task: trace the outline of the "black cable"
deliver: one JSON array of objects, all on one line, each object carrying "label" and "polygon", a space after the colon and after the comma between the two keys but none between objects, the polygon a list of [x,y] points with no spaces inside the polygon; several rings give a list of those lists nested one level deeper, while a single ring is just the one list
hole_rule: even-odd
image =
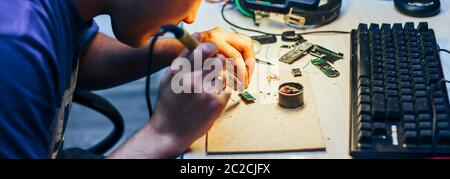
[{"label": "black cable", "polygon": [[[450,83],[450,80],[442,79],[438,81],[430,85],[429,84],[429,88],[430,88],[437,84],[442,82],[449,83]],[[438,52],[445,52],[449,54],[450,54],[450,51],[445,49],[440,49],[439,48]],[[438,43],[438,47],[440,48],[439,45]]]},{"label": "black cable", "polygon": [[146,76],[145,93],[147,108],[148,108],[149,118],[151,118],[153,113],[152,104],[151,106],[150,91],[151,74],[152,70],[152,58],[155,46],[156,43],[159,37],[165,33],[162,30],[154,35],[152,40],[151,41],[148,53],[148,59]]},{"label": "black cable", "polygon": [[439,52],[445,52],[449,54],[450,54],[450,51],[446,49],[439,49]]},{"label": "black cable", "polygon": [[230,25],[238,29],[246,31],[258,33],[266,35],[270,35],[281,36],[281,34],[277,34],[265,32],[257,30],[246,28],[239,26],[233,23],[227,19],[224,12],[226,7],[229,3],[228,1],[227,3],[225,3],[222,7],[221,11],[221,15],[224,21]]},{"label": "black cable", "polygon": [[340,34],[349,34],[352,32],[345,31],[341,31],[332,30],[328,31],[314,31],[306,32],[298,33],[298,35],[302,35],[317,34],[325,34],[329,33]]},{"label": "black cable", "polygon": [[[440,49],[437,51],[442,52],[444,52],[450,55],[450,50],[444,49]],[[443,81],[447,82],[445,83],[450,83],[450,80],[443,79]]]},{"label": "black cable", "polygon": [[[225,9],[230,2],[230,1],[223,5],[221,11],[221,15],[224,21],[230,25],[238,29],[250,32],[253,32],[266,35],[271,35],[280,36],[283,34],[272,33],[256,30],[248,28],[242,27],[233,23],[226,18],[225,13]],[[318,34],[325,34],[329,33],[342,34],[350,34],[350,32],[346,31],[340,31],[332,30],[330,31],[314,31],[298,33],[297,35],[301,35]]]}]

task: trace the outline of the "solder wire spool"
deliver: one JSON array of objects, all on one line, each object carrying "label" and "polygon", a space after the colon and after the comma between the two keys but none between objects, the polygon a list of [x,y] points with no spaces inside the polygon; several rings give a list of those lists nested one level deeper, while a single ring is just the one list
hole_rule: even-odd
[{"label": "solder wire spool", "polygon": [[[294,83],[293,82],[289,83],[285,83],[279,86],[279,105],[284,108],[291,109],[295,109],[303,106],[304,104],[304,89],[302,85],[298,83]],[[299,91],[296,92],[291,94],[292,93],[284,93],[282,89],[286,87],[290,87],[295,89]]]}]

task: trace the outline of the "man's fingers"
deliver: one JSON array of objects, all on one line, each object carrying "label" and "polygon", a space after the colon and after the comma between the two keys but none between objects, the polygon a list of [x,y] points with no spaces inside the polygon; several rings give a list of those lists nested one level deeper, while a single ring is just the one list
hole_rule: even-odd
[{"label": "man's fingers", "polygon": [[193,37],[199,41],[202,42],[202,35],[200,33],[196,32],[197,33],[192,34]]},{"label": "man's fingers", "polygon": [[191,62],[196,59],[196,55],[197,55],[201,54],[202,62],[206,59],[210,58],[216,55],[219,51],[216,45],[212,43],[210,43],[206,42],[208,43],[203,43],[198,46],[194,51],[195,52],[191,52],[188,58],[192,61]]},{"label": "man's fingers", "polygon": [[216,41],[218,42],[213,42],[215,43],[221,48],[218,50],[228,58],[232,58],[232,59],[234,62],[237,72],[236,71],[236,76],[243,84],[246,88],[248,85],[248,75],[246,65],[240,52],[232,46],[226,42],[220,41]]},{"label": "man's fingers", "polygon": [[226,41],[239,51],[242,55],[246,65],[248,75],[248,79],[250,82],[255,67],[255,63],[256,63],[252,40],[249,37],[241,35],[236,35],[236,37],[234,38],[230,38]]},{"label": "man's fingers", "polygon": [[231,97],[231,92],[232,94],[231,88],[227,86],[224,90],[225,91],[222,91],[218,93],[213,93],[216,94],[217,98],[222,105],[223,103],[224,107],[228,102]]}]

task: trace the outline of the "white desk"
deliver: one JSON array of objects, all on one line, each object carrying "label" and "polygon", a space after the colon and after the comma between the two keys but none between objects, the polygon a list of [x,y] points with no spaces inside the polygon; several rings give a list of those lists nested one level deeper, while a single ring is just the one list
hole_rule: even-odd
[{"label": "white desk", "polygon": [[[309,35],[304,37],[310,41],[336,51],[343,52],[347,57],[343,60],[336,62],[336,68],[341,72],[341,76],[336,79],[329,79],[322,74],[317,72],[314,66],[310,65],[304,70],[310,73],[310,78],[317,109],[319,113],[322,130],[326,143],[326,152],[301,152],[279,153],[249,154],[207,155],[205,151],[205,137],[193,144],[192,150],[184,155],[185,159],[194,158],[350,158],[348,153],[349,145],[349,77],[350,35]],[[441,1],[443,5],[441,14],[431,18],[413,18],[403,15],[396,11],[393,2],[389,0],[344,0],[340,18],[332,23],[314,30],[343,30],[348,31],[357,27],[359,23],[402,23],[411,21],[417,23],[423,21],[429,22],[429,26],[435,30],[438,41],[441,48],[450,49],[450,2],[446,0]],[[220,15],[221,6],[218,4],[202,3],[196,24],[185,26],[190,32],[203,31],[213,28],[220,27],[230,31],[230,26],[223,21]],[[235,10],[226,11],[227,17],[233,22],[242,26],[254,28],[252,20],[241,15]],[[292,29],[283,25],[279,25],[271,23],[261,25],[260,30],[279,33],[285,30]],[[444,70],[447,78],[450,78],[450,56],[443,53],[441,55]],[[258,35],[256,34],[237,30],[240,32],[249,35]],[[303,63],[308,62],[305,59]]]}]

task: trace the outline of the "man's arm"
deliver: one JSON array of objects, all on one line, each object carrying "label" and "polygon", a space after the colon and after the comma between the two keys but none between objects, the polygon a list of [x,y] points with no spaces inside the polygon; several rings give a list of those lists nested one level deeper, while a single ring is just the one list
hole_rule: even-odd
[{"label": "man's arm", "polygon": [[[202,84],[191,81],[190,84],[193,89],[200,89],[203,93],[185,93],[177,94],[171,90],[159,90],[155,113],[149,123],[148,123],[123,145],[113,152],[108,158],[173,158],[187,149],[196,140],[206,133],[212,126],[215,120],[219,118],[223,112],[231,93],[229,87],[223,92],[219,93],[222,89],[211,86],[207,87]],[[176,75],[180,75],[184,78],[189,78],[201,80],[207,80],[207,75],[213,75],[216,79],[221,73],[215,73],[209,74],[202,70],[198,70],[191,72],[183,72],[176,68],[172,68],[167,71],[166,75],[161,81],[160,89],[170,89],[172,78]],[[203,43],[196,50],[202,54],[202,61],[214,57],[218,53],[218,49],[214,44],[208,43]],[[193,61],[194,55],[186,52],[180,56]],[[213,59],[219,64],[225,63],[225,59],[218,56]],[[200,108],[202,112],[197,112]]]},{"label": "man's arm", "polygon": [[[85,54],[80,58],[80,70],[79,74],[78,87],[82,89],[95,90],[108,88],[120,85],[144,77],[147,71],[148,46],[140,48],[132,48],[102,33],[98,33],[86,50]],[[182,44],[175,39],[163,38],[158,40],[153,55],[153,63],[154,69],[162,69],[163,67],[170,66],[172,60],[176,59],[178,55],[184,48]]]},{"label": "man's arm", "polygon": [[[104,89],[120,85],[143,77],[147,73],[148,46],[140,48],[133,48],[126,45],[99,32],[80,59],[80,71],[78,87],[90,90]],[[250,38],[238,34],[227,32],[219,28],[195,35],[201,42],[211,42],[215,44],[223,56],[233,59],[237,69],[236,75],[247,87],[254,69],[255,61],[252,42]],[[161,69],[170,65],[178,56],[185,47],[177,40],[169,38],[164,38],[157,41],[152,57],[153,63],[153,69]]]}]

